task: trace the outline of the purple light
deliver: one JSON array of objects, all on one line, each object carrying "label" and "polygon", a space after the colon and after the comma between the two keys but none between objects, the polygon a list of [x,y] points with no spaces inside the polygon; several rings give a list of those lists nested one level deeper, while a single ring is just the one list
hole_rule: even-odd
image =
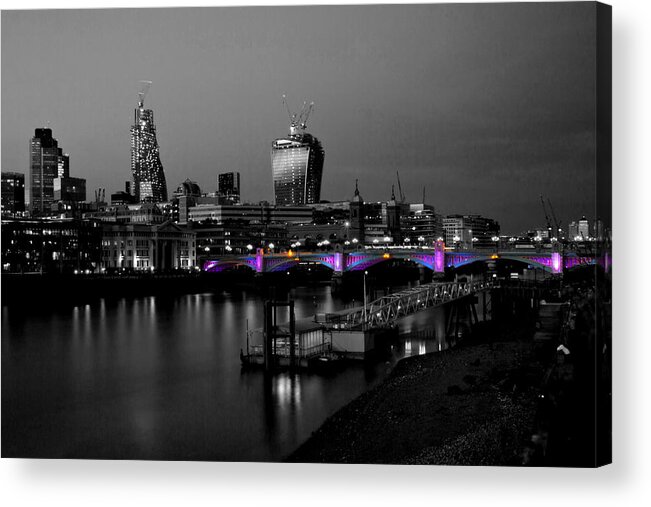
[{"label": "purple light", "polygon": [[343,271],[342,267],[343,265],[343,254],[340,252],[335,252],[334,257],[334,271],[339,272]]},{"label": "purple light", "polygon": [[552,272],[556,274],[561,273],[563,268],[561,254],[558,252],[554,252],[552,253],[551,262]]},{"label": "purple light", "polygon": [[264,263],[263,255],[261,251],[259,251],[256,255],[255,264],[255,268],[256,272],[261,273],[263,272],[263,261]]},{"label": "purple light", "polygon": [[445,254],[443,250],[436,249],[434,256],[434,271],[439,273],[444,271],[445,259]]},{"label": "purple light", "polygon": [[218,261],[206,261],[203,266],[203,270],[206,271],[214,271],[218,263]]}]

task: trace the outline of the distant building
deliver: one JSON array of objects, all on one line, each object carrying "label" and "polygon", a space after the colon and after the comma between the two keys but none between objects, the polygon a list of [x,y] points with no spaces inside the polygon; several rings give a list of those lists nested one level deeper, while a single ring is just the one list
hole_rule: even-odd
[{"label": "distant building", "polygon": [[61,178],[65,178],[69,177],[69,154],[63,152],[62,148],[58,148],[57,165],[57,177]]},{"label": "distant building", "polygon": [[223,198],[223,203],[238,204],[240,201],[240,172],[226,172],[218,175],[218,195]]},{"label": "distant building", "polygon": [[133,191],[136,202],[151,202],[155,203],[167,201],[167,188],[165,176],[159,153],[159,147],[156,135],[156,128],[154,123],[153,110],[144,108],[144,99],[146,91],[139,93],[139,102],[134,115],[134,123],[131,129],[131,167],[133,182]]},{"label": "distant building", "polygon": [[305,131],[307,118],[310,110],[302,112],[297,116],[293,115],[290,120],[290,130],[288,136],[275,140],[272,144],[271,153],[272,173],[274,185],[275,204],[279,206],[292,206],[316,203],[320,202],[322,176],[325,156],[323,147],[318,139]]},{"label": "distant building", "polygon": [[492,219],[476,215],[447,215],[443,220],[443,227],[445,235],[445,244],[448,246],[454,246],[461,249],[484,248],[489,248],[494,247],[495,243],[492,238],[499,237],[500,228],[498,222]]},{"label": "distant building", "polygon": [[140,271],[164,271],[193,268],[196,264],[196,248],[195,233],[168,221],[162,224],[102,224],[102,243],[101,264],[103,269],[107,270],[124,269]]},{"label": "distant building", "polygon": [[391,199],[386,204],[386,222],[387,228],[386,232],[388,237],[390,237],[392,242],[395,244],[401,243],[402,237],[401,225],[400,221],[401,215],[401,204],[397,202],[395,197],[394,188],[392,187]]},{"label": "distant building", "polygon": [[363,198],[360,194],[357,181],[356,179],[354,195],[349,205],[349,222],[350,228],[348,232],[348,239],[352,245],[364,245],[365,239],[365,219],[364,202]]},{"label": "distant building", "polygon": [[433,206],[421,203],[409,204],[409,214],[403,217],[402,222],[403,242],[413,245],[430,245],[440,238],[444,238],[443,224],[441,216],[436,213]]},{"label": "distant building", "polygon": [[99,223],[92,221],[68,219],[16,219],[2,220],[2,270],[6,272],[22,272],[67,273],[77,271],[97,271],[100,265],[102,232]]},{"label": "distant building", "polygon": [[195,182],[187,179],[179,185],[173,194],[173,196],[177,198],[182,196],[191,197],[198,197],[202,196],[200,186]]},{"label": "distant building", "polygon": [[54,180],[59,174],[59,152],[58,141],[53,137],[51,128],[37,128],[30,142],[30,205],[32,214],[36,216],[49,214],[54,200]]},{"label": "distant building", "polygon": [[220,224],[192,223],[187,225],[196,235],[198,265],[202,265],[201,258],[213,255],[234,254],[250,254],[260,247],[268,247],[272,244],[277,251],[288,247],[288,236],[287,227],[283,224],[269,224],[229,222]]},{"label": "distant building", "polygon": [[86,180],[83,178],[68,177],[55,178],[53,187],[54,189],[54,200],[66,203],[75,203],[84,202],[86,199]]},{"label": "distant building", "polygon": [[568,228],[568,236],[570,240],[575,240],[579,239],[580,240],[581,238],[579,234],[579,229],[577,221],[573,221],[569,223]]},{"label": "distant building", "polygon": [[587,218],[584,216],[578,221],[578,236],[580,236],[583,241],[587,240],[591,237],[590,230],[590,224]]},{"label": "distant building", "polygon": [[310,207],[298,206],[245,205],[200,204],[189,208],[189,220],[197,222],[208,220],[217,223],[222,223],[237,220],[245,222],[274,223],[308,223],[312,222],[313,216],[313,211]]},{"label": "distant building", "polygon": [[25,212],[25,176],[23,173],[11,172],[1,172],[1,202],[2,216],[12,217]]},{"label": "distant building", "polygon": [[129,205],[133,203],[134,199],[132,195],[125,191],[118,191],[111,194],[110,198],[110,202],[111,206]]},{"label": "distant building", "polygon": [[106,208],[90,211],[83,214],[83,218],[88,219],[94,219],[103,222],[109,222],[125,224],[161,224],[167,220],[159,205],[152,203],[144,203],[142,204],[123,205],[111,206]]}]

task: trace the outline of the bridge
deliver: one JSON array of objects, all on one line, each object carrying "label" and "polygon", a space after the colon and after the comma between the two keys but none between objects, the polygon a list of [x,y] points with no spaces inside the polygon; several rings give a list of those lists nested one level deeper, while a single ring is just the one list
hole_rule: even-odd
[{"label": "bridge", "polygon": [[326,320],[322,323],[327,327],[339,330],[348,330],[368,329],[388,326],[398,319],[418,312],[433,307],[457,300],[493,288],[496,284],[492,280],[482,281],[473,282],[455,282],[431,283],[408,289],[382,297],[361,307],[326,315]]},{"label": "bridge", "polygon": [[287,270],[297,263],[302,262],[319,263],[339,274],[354,271],[363,271],[374,265],[393,259],[398,259],[412,262],[438,273],[443,273],[445,269],[456,268],[478,262],[496,261],[500,259],[521,262],[553,274],[560,274],[575,267],[599,264],[609,272],[611,261],[609,256],[600,259],[593,255],[587,255],[569,251],[562,251],[561,245],[545,250],[481,250],[463,251],[447,250],[442,242],[437,242],[433,248],[370,248],[358,251],[295,252],[291,251],[280,253],[267,253],[261,248],[247,255],[225,255],[207,258],[203,263],[202,269],[207,272],[221,272],[237,266],[245,266],[258,273],[281,272]]}]

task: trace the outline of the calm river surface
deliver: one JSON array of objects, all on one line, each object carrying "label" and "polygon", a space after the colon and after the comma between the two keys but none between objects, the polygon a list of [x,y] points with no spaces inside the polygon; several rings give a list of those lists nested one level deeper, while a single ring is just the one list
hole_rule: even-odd
[{"label": "calm river surface", "polygon": [[[240,371],[239,352],[246,347],[246,321],[251,328],[262,325],[262,301],[255,292],[240,291],[100,301],[63,310],[22,313],[15,308],[2,307],[2,455],[29,457],[257,461],[281,460],[295,449],[335,411],[383,379],[399,357],[434,351],[444,347],[443,334],[444,313],[442,308],[424,312],[401,323],[401,333],[426,328],[435,330],[436,338],[406,337],[392,345],[390,361],[368,366],[358,363],[332,376],[282,373],[266,379],[260,371]],[[345,307],[343,302],[332,297],[329,287],[295,288],[290,295],[296,300],[296,317],[301,318],[317,312],[327,312]]]}]

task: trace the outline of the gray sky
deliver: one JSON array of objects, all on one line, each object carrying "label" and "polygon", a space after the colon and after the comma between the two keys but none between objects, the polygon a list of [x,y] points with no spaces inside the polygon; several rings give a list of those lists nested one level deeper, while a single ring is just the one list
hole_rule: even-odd
[{"label": "gray sky", "polygon": [[594,210],[595,6],[587,3],[286,7],[106,10],[2,11],[2,170],[29,173],[28,142],[35,128],[49,122],[62,148],[70,154],[71,175],[87,178],[88,198],[98,186],[115,192],[130,178],[130,128],[141,78],[154,81],[145,103],[154,110],[162,161],[171,193],[184,178],[196,180],[204,191],[216,190],[218,171],[240,170],[244,200],[273,200],[269,147],[274,138],[286,135],[288,122],[281,98],[284,92],[295,109],[306,99],[317,103],[307,129],[322,141],[326,153],[322,199],[339,200],[352,196],[356,176],[365,200],[387,200],[398,168],[407,200],[418,203],[425,184],[427,200],[443,213],[478,213],[498,219],[506,233],[545,223],[538,194],[548,194],[564,224]]}]

